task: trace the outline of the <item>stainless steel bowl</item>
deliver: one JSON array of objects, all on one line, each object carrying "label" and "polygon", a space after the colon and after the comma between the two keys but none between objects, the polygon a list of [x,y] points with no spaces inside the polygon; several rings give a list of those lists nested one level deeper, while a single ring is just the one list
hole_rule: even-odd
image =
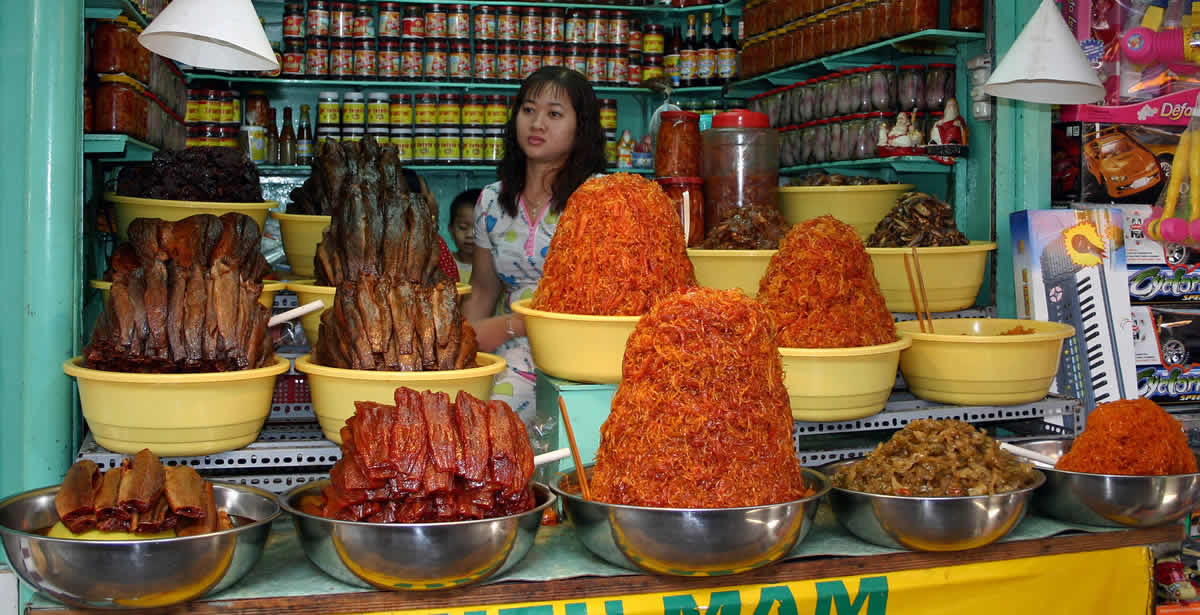
[{"label": "stainless steel bowl", "polygon": [[609,563],[632,570],[664,575],[691,576],[713,576],[735,574],[770,564],[785,556],[809,532],[821,499],[830,489],[829,479],[818,471],[804,468],[805,483],[817,492],[812,496],[789,502],[761,506],[715,509],[687,509],[628,506],[583,499],[579,494],[564,491],[562,486],[575,483],[575,471],[560,479],[554,490],[563,500],[565,512],[574,524],[577,536],[589,550]]},{"label": "stainless steel bowl", "polygon": [[[1038,510],[1056,519],[1081,524],[1114,527],[1151,527],[1174,522],[1200,506],[1200,474],[1189,474],[1165,476],[1138,476],[1091,474],[1051,469],[1042,469],[1047,476],[1046,485],[1035,494],[1034,503]],[[1070,449],[1074,440],[1047,440],[1021,443],[1023,447],[1039,452],[1057,460]]]},{"label": "stainless steel bowl", "polygon": [[274,495],[258,488],[214,482],[214,496],[217,506],[226,509],[233,517],[254,520],[230,530],[199,536],[132,541],[92,541],[50,538],[37,533],[59,522],[54,503],[57,486],[28,491],[0,501],[0,537],[12,569],[27,583],[53,599],[75,607],[117,609],[160,607],[184,602],[223,590],[238,581],[257,563],[265,547],[272,521],[281,513]]},{"label": "stainless steel bowl", "polygon": [[[830,502],[836,518],[843,527],[862,540],[884,547],[926,551],[957,551],[985,546],[1006,536],[1024,518],[1034,491],[1046,481],[1045,475],[1038,473],[1037,482],[1029,488],[995,495],[932,497],[880,495],[833,487],[830,496]],[[823,469],[832,477],[839,468],[861,460],[853,459],[828,464]]]},{"label": "stainless steel bowl", "polygon": [[558,500],[544,484],[532,483],[537,506],[524,513],[491,519],[435,523],[389,524],[339,521],[299,511],[299,500],[306,495],[318,495],[329,483],[328,479],[302,485],[281,497],[283,508],[292,515],[303,550],[310,561],[330,576],[347,584],[391,590],[424,590],[445,589],[476,583],[506,571],[519,562],[529,551],[539,528],[543,511]]}]

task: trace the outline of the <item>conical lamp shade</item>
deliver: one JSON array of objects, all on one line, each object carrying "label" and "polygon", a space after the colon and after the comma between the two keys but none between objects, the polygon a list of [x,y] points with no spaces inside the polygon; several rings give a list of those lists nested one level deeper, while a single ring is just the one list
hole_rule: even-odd
[{"label": "conical lamp shade", "polygon": [[1045,104],[1088,104],[1103,98],[1105,92],[1094,69],[1086,58],[1052,0],[1045,0],[998,64],[983,88],[984,92],[993,96]]},{"label": "conical lamp shade", "polygon": [[144,47],[157,54],[197,67],[225,70],[274,70],[279,68],[274,52],[261,25],[257,14],[250,0],[173,0],[147,27],[138,40]]}]

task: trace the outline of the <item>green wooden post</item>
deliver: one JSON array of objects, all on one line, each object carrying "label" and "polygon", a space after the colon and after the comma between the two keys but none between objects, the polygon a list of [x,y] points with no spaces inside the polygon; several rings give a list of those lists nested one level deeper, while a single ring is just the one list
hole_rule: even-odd
[{"label": "green wooden post", "polygon": [[63,374],[59,364],[76,351],[81,253],[82,81],[83,0],[34,0],[7,3],[0,27],[0,107],[5,115],[3,152],[0,156],[0,184],[5,194],[0,215],[0,285],[7,297],[0,304],[0,446],[0,496],[60,481],[73,456],[74,407],[72,382]]},{"label": "green wooden post", "polygon": [[[995,98],[994,210],[998,248],[997,266],[995,271],[997,296],[996,303],[1001,317],[1015,317],[1015,302],[1009,213],[1025,209],[1045,209],[1050,207],[1050,106]],[[995,59],[999,61],[1040,4],[1040,0],[998,0],[993,3],[995,15]]]}]

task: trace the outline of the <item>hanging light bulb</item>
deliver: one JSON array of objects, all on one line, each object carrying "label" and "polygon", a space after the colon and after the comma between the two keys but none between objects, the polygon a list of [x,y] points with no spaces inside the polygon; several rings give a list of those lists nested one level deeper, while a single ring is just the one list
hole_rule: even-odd
[{"label": "hanging light bulb", "polygon": [[998,64],[983,88],[984,92],[996,97],[1048,104],[1088,104],[1100,100],[1105,93],[1094,68],[1087,59],[1063,18],[1053,0],[1043,0],[1041,5]]},{"label": "hanging light bulb", "polygon": [[250,0],[173,0],[147,27],[138,39],[143,46],[157,54],[196,67],[223,70],[239,70],[258,71],[277,70],[279,65],[256,12]]}]

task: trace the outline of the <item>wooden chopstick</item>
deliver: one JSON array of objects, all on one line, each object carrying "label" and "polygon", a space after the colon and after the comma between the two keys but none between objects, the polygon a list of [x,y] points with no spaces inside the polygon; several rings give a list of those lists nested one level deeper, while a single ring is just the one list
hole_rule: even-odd
[{"label": "wooden chopstick", "polygon": [[919,299],[918,292],[913,275],[911,262],[908,254],[903,255],[906,272],[914,309],[917,315],[921,332],[926,332],[925,322],[921,312],[921,303]]},{"label": "wooden chopstick", "polygon": [[922,272],[918,256],[917,248],[914,246],[912,249],[913,262],[916,270],[916,275],[920,291],[925,317],[928,322],[928,333],[935,333],[933,320],[928,307],[928,300]]},{"label": "wooden chopstick", "polygon": [[565,403],[560,394],[558,401],[563,421],[568,437],[571,452],[576,469],[576,473],[584,500],[591,500],[586,474],[576,442]]}]

